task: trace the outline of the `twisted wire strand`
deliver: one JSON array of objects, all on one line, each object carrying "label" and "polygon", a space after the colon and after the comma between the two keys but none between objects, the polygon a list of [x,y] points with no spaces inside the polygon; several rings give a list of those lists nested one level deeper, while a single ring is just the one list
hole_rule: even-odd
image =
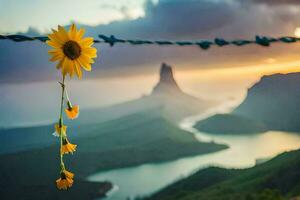
[{"label": "twisted wire strand", "polygon": [[[251,44],[255,44],[267,47],[276,42],[287,43],[294,43],[300,41],[300,38],[288,36],[280,37],[277,38],[264,36],[255,36],[255,39],[251,40],[226,40],[222,38],[216,38],[213,40],[201,40],[181,41],[159,40],[141,40],[123,39],[117,38],[113,35],[108,36],[100,34],[98,36],[100,40],[94,39],[94,43],[108,43],[112,48],[115,44],[120,43],[134,45],[152,45],[165,46],[169,45],[178,46],[196,46],[204,50],[208,49],[214,45],[220,47],[229,46],[227,45],[243,46]],[[0,40],[10,40],[16,42],[32,41],[36,40],[39,41],[44,42],[48,40],[48,36],[43,36],[33,37],[22,35],[0,35]]]}]

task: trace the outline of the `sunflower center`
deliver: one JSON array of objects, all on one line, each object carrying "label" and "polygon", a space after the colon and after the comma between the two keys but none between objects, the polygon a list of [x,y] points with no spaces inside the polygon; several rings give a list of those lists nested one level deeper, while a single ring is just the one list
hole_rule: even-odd
[{"label": "sunflower center", "polygon": [[81,55],[81,48],[78,43],[72,40],[71,40],[67,42],[63,45],[63,51],[66,56],[70,59],[73,60],[77,58]]}]

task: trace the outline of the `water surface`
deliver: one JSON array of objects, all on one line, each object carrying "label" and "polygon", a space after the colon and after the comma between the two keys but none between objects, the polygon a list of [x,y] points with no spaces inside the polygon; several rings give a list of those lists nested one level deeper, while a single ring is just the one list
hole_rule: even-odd
[{"label": "water surface", "polygon": [[192,174],[197,170],[211,165],[229,168],[242,168],[254,166],[257,159],[273,157],[282,152],[300,148],[300,135],[292,133],[277,131],[270,131],[262,134],[244,135],[213,135],[200,132],[193,128],[195,122],[208,116],[217,111],[228,111],[231,107],[227,105],[202,114],[202,115],[187,118],[180,123],[181,128],[188,131],[193,132],[200,141],[214,141],[218,143],[226,143],[230,148],[214,153],[184,158],[173,161],[155,164],[144,164],[139,166],[121,169],[112,170],[94,174],[87,178],[91,181],[99,181],[108,180],[116,185],[115,190],[105,199],[110,200],[123,200],[129,197],[145,196],[153,193],[172,183],[177,180]]}]

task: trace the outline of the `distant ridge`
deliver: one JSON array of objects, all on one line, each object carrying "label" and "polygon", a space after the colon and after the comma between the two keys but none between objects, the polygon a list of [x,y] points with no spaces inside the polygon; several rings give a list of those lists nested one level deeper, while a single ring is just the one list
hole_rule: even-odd
[{"label": "distant ridge", "polygon": [[[228,133],[236,131],[237,123],[239,126],[239,133],[249,133],[250,130],[257,130],[260,126],[260,130],[259,132],[269,130],[275,130],[295,132],[300,132],[300,73],[290,73],[286,74],[276,74],[263,76],[260,80],[249,89],[245,99],[231,114],[224,116],[217,115],[197,123],[196,127],[201,131],[205,126],[206,132],[217,132],[213,131],[217,125],[224,124],[224,126],[218,126],[218,132]],[[247,120],[251,121],[253,127],[247,126],[241,126],[241,123],[237,122],[242,120]],[[231,123],[227,122],[230,117]],[[237,120],[238,116],[241,118]],[[227,121],[225,126],[226,119]]]}]

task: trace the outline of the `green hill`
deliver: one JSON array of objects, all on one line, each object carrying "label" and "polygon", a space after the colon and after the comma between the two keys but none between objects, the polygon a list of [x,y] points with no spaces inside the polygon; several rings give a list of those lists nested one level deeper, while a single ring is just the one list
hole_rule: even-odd
[{"label": "green hill", "polygon": [[[71,137],[70,141],[78,145],[77,152],[66,160],[66,165],[76,176],[76,182],[70,193],[63,193],[66,195],[60,195],[59,191],[55,189],[54,181],[56,180],[59,173],[59,148],[57,144],[42,148],[7,154],[0,156],[0,199],[22,199],[26,200],[43,199],[70,199],[78,194],[81,199],[90,199],[98,194],[101,184],[89,183],[83,181],[86,176],[102,170],[132,166],[145,163],[166,161],[188,156],[208,153],[218,151],[227,148],[227,146],[213,143],[202,143],[196,140],[193,135],[178,128],[163,117],[159,111],[147,111],[149,112],[138,113],[108,122],[79,127],[80,133],[80,137],[72,137],[76,132],[69,132]],[[30,127],[25,131],[30,133]],[[105,187],[109,187],[108,182]]]},{"label": "green hill", "polygon": [[198,171],[193,175],[177,182],[171,185],[150,197],[146,200],[204,200],[208,199],[211,200],[287,200],[300,195],[300,150],[293,151],[284,153],[267,162],[248,169],[227,169],[212,167]]},{"label": "green hill", "polygon": [[208,133],[221,134],[237,134],[256,133],[268,131],[264,124],[248,118],[246,117],[234,114],[217,114],[213,116],[201,121],[197,122],[195,126],[198,130],[203,131]]}]

